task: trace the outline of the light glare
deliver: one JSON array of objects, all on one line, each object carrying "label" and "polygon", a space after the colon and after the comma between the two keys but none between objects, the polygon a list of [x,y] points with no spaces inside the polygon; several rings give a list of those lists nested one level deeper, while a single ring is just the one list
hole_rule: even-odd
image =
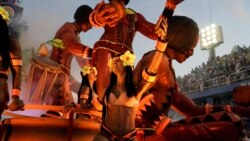
[{"label": "light glare", "polygon": [[201,40],[200,41],[202,49],[208,49],[208,47],[211,47],[219,45],[221,43],[223,43],[222,31],[220,26],[213,24],[210,25],[205,27],[206,28],[201,29],[200,36]]}]

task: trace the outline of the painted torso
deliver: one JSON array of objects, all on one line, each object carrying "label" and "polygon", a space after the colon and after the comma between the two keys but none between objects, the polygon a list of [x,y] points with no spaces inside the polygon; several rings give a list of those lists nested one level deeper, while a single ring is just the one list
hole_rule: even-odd
[{"label": "painted torso", "polygon": [[[63,71],[66,72],[68,74],[69,74],[70,66],[71,68],[71,63],[73,56],[74,55],[70,52],[68,47],[66,45],[65,49],[61,49],[54,47],[52,49],[51,55],[51,59],[59,63],[60,64],[62,64],[66,69]],[[75,37],[78,37],[78,41],[80,41],[80,39],[77,32],[76,31],[75,27],[71,24],[69,23],[65,23],[57,32],[54,38],[57,38],[63,40],[63,35],[69,30],[74,33]]]},{"label": "painted torso", "polygon": [[135,129],[135,117],[137,112],[139,101],[134,98],[136,97],[127,97],[126,92],[123,92],[117,99],[116,96],[112,93],[111,93],[109,98],[109,102],[107,103],[106,99],[105,101],[105,105],[107,105],[107,110],[106,117],[104,123],[108,128],[118,135],[122,135],[134,129]]}]

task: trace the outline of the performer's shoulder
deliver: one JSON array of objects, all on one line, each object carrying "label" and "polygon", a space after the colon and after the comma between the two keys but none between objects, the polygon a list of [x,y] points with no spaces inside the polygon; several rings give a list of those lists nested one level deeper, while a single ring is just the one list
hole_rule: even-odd
[{"label": "performer's shoulder", "polygon": [[73,32],[77,29],[76,28],[73,24],[69,22],[66,22],[62,25],[61,26],[57,31],[57,33],[69,32]]},{"label": "performer's shoulder", "polygon": [[126,14],[135,14],[136,12],[136,11],[130,8],[126,8]]}]

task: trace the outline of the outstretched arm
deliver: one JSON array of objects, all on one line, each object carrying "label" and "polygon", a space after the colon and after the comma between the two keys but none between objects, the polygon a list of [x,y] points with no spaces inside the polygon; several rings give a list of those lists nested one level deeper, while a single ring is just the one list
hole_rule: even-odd
[{"label": "outstretched arm", "polygon": [[64,31],[62,32],[65,32],[60,35],[62,35],[62,39],[64,44],[69,50],[71,53],[75,55],[83,58],[86,57],[91,57],[92,55],[92,49],[89,47],[85,45],[81,44],[80,39],[73,29],[70,27],[65,27]]},{"label": "outstretched arm", "polygon": [[188,97],[184,94],[180,92],[179,91],[178,96],[179,99],[177,99],[173,98],[172,104],[172,108],[179,113],[180,113],[185,116],[195,116],[202,115],[206,114],[205,106],[201,105],[199,105],[195,104],[193,100]]},{"label": "outstretched arm", "polygon": [[233,106],[232,108],[231,106],[231,111],[239,115],[240,116],[248,118],[250,118],[250,107],[248,106],[249,107],[239,106]]}]

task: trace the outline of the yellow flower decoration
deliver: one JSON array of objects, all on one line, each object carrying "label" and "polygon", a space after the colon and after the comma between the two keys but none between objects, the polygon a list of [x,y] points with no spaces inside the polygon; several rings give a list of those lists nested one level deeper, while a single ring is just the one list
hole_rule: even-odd
[{"label": "yellow flower decoration", "polygon": [[[133,67],[134,65],[134,64],[136,57],[134,54],[130,53],[130,51],[126,51],[124,54],[119,57],[122,62],[123,62],[123,66],[129,66]],[[113,58],[109,58],[108,65],[110,72],[112,72],[112,64],[114,60]]]},{"label": "yellow flower decoration", "polygon": [[0,6],[0,15],[2,15],[2,17],[5,21],[6,19],[6,22],[9,22],[10,21],[9,14],[5,9],[4,7]]},{"label": "yellow flower decoration", "polygon": [[122,56],[121,54],[120,58],[123,62],[124,67],[125,66],[129,66],[133,67],[134,65],[135,60],[136,56],[129,51],[126,51]]},{"label": "yellow flower decoration", "polygon": [[88,74],[90,74],[90,66],[84,66],[81,71],[83,75],[84,76]]},{"label": "yellow flower decoration", "polygon": [[95,75],[97,75],[97,71],[96,67],[91,67],[91,69],[93,69],[95,73]]},{"label": "yellow flower decoration", "polygon": [[96,75],[97,75],[97,71],[96,67],[84,66],[81,70],[81,71],[83,75],[83,76],[87,75],[91,73],[91,69],[93,69],[95,74]]},{"label": "yellow flower decoration", "polygon": [[63,41],[61,39],[55,38],[55,39],[47,41],[46,43],[47,43],[53,46],[61,49],[65,49],[65,47]]}]

